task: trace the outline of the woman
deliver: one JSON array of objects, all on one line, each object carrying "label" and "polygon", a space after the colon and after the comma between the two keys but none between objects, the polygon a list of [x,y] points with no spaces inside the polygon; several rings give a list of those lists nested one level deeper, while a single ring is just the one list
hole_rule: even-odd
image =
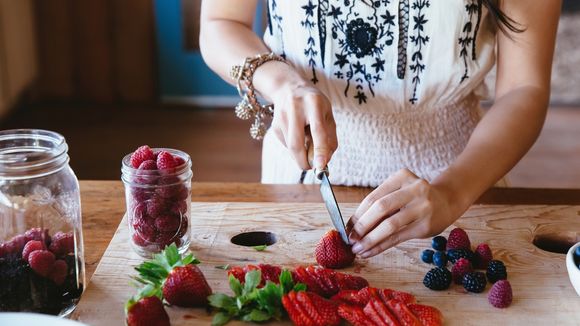
[{"label": "woman", "polygon": [[[251,30],[257,0],[206,0],[202,5],[201,50],[207,64],[227,81],[230,68],[258,54],[273,52],[278,55],[254,68],[252,79],[255,90],[274,105],[275,114],[263,146],[262,181],[268,183],[298,182],[301,170],[309,170],[305,142],[305,127],[309,126],[314,146],[314,167],[321,168],[328,164],[331,181],[336,184],[377,187],[360,205],[348,223],[354,252],[364,257],[373,256],[403,241],[438,234],[460,217],[481,194],[504,176],[532,146],[542,128],[549,100],[551,65],[561,1],[425,0],[269,0],[268,27],[263,40]],[[479,100],[485,93],[484,78],[497,60],[497,73],[494,104],[483,118],[479,115]]]}]

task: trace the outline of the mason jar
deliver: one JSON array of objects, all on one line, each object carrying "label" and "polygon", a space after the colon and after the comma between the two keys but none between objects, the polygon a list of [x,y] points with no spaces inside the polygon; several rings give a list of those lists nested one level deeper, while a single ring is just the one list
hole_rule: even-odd
[{"label": "mason jar", "polygon": [[84,288],[85,278],[80,195],[78,180],[69,165],[68,146],[63,136],[52,131],[26,129],[0,131],[0,311],[25,312],[34,312],[65,316],[74,310]]},{"label": "mason jar", "polygon": [[161,251],[167,246],[174,243],[177,247],[180,253],[186,252],[190,244],[190,234],[189,230],[191,205],[191,181],[192,177],[191,162],[189,155],[179,150],[164,148],[152,148],[156,157],[162,151],[168,152],[174,157],[179,159],[180,164],[174,168],[165,170],[134,168],[131,164],[131,154],[126,155],[122,161],[122,180],[125,186],[126,202],[126,217],[130,234],[131,245],[136,253],[143,257],[152,257],[152,255]]}]

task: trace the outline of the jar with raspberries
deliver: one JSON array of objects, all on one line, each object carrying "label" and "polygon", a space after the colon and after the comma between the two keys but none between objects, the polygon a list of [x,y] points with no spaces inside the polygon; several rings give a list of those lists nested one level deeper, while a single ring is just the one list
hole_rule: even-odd
[{"label": "jar with raspberries", "polygon": [[132,153],[125,156],[122,161],[122,177],[125,187],[127,210],[126,216],[130,231],[132,247],[140,256],[150,258],[153,254],[161,252],[166,246],[174,243],[182,254],[188,249],[190,242],[189,226],[190,222],[190,197],[192,173],[190,156],[179,150],[163,148],[152,148],[144,144]]},{"label": "jar with raspberries", "polygon": [[85,283],[81,210],[78,180],[69,165],[68,146],[63,136],[55,132],[40,130],[21,129],[0,131],[0,312],[33,312],[64,316],[73,311],[83,291]]}]

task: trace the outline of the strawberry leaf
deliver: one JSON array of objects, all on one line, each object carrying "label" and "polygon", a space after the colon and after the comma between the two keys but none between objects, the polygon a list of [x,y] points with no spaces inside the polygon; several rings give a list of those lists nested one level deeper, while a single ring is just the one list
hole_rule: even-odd
[{"label": "strawberry leaf", "polygon": [[243,294],[248,294],[252,292],[259,285],[261,281],[261,271],[259,270],[254,270],[247,272],[245,276],[245,281],[244,285]]},{"label": "strawberry leaf", "polygon": [[236,296],[241,296],[243,288],[239,280],[233,276],[231,274],[229,277],[229,281],[230,287],[233,292],[235,295]]},{"label": "strawberry leaf", "polygon": [[263,251],[269,246],[265,245],[260,245],[256,246],[251,247],[257,251]]},{"label": "strawberry leaf", "polygon": [[181,259],[181,257],[177,249],[177,246],[173,242],[170,246],[166,247],[164,251],[163,252],[165,256],[166,261],[169,266],[170,267],[174,267]]},{"label": "strawberry leaf", "polygon": [[229,270],[230,266],[231,265],[228,264],[224,265],[214,266],[216,269]]},{"label": "strawberry leaf", "polygon": [[242,319],[243,321],[252,322],[260,322],[268,320],[271,318],[271,315],[263,311],[257,309],[253,309],[250,313],[243,316],[242,315]]},{"label": "strawberry leaf", "polygon": [[227,313],[222,312],[218,312],[214,317],[211,324],[213,326],[220,326],[224,325],[230,321],[232,317],[232,316],[227,314]]},{"label": "strawberry leaf", "polygon": [[293,291],[298,292],[302,291],[306,291],[307,289],[307,288],[306,284],[300,283],[296,283],[298,284],[294,285]]},{"label": "strawberry leaf", "polygon": [[186,257],[181,260],[183,265],[194,264],[200,264],[200,261],[192,254],[188,254]]}]

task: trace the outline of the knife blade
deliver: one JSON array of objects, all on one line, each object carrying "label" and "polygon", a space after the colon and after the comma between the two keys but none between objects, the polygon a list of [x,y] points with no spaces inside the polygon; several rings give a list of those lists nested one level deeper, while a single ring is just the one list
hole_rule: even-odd
[{"label": "knife blade", "polygon": [[327,165],[321,170],[320,170],[313,167],[314,152],[313,140],[311,134],[309,125],[305,129],[305,139],[306,137],[305,145],[307,149],[307,155],[308,161],[313,170],[315,177],[321,181],[320,190],[324,202],[331,219],[332,223],[337,231],[338,231],[342,239],[346,244],[350,244],[346,231],[345,225],[335,196],[328,178],[329,173]]},{"label": "knife blade", "polygon": [[315,170],[316,175],[321,181],[320,191],[324,202],[333,224],[335,228],[340,234],[342,239],[346,244],[350,244],[346,231],[344,222],[337,202],[332,187],[328,178],[328,171],[325,167],[325,170],[319,172],[319,173]]}]

